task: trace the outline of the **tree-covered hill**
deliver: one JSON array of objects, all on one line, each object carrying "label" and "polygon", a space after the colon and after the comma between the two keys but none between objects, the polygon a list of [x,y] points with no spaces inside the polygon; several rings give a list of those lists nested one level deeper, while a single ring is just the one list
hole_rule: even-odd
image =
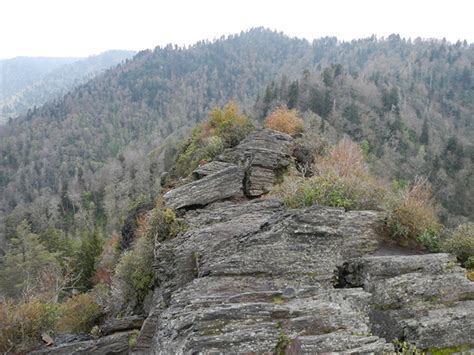
[{"label": "tree-covered hill", "polygon": [[43,79],[47,74],[64,65],[72,63],[80,59],[75,57],[58,58],[54,57],[15,57],[17,58],[5,59],[0,60],[0,100],[22,90],[36,81]]},{"label": "tree-covered hill", "polygon": [[108,69],[133,56],[134,52],[129,51],[111,50],[101,54],[82,59],[76,58],[18,58],[0,61],[0,124],[21,114],[26,114],[28,109],[41,105],[55,98],[62,96],[75,87],[86,82],[96,75]]},{"label": "tree-covered hill", "polygon": [[342,43],[333,38],[323,38],[312,43],[263,29],[256,29],[212,42],[200,42],[186,49],[169,45],[138,53],[134,58],[102,74],[55,101],[38,108],[0,128],[0,206],[2,235],[10,237],[21,220],[26,218],[37,232],[53,226],[73,235],[99,227],[110,233],[119,229],[127,212],[137,201],[150,199],[158,193],[160,172],[168,169],[168,162],[184,130],[205,118],[211,108],[233,100],[258,121],[279,103],[301,110],[312,130],[335,136],[346,134],[364,144],[376,170],[397,179],[398,183],[417,174],[426,174],[434,182],[446,216],[455,216],[459,219],[471,218],[473,202],[472,148],[474,103],[474,45],[460,42],[454,44],[436,40],[404,40],[394,34],[386,39],[371,38]]}]

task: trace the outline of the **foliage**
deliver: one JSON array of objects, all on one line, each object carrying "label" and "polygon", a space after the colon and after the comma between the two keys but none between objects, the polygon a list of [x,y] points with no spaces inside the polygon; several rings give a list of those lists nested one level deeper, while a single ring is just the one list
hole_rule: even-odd
[{"label": "foliage", "polygon": [[326,155],[317,157],[313,169],[315,176],[307,178],[295,176],[287,176],[281,185],[274,188],[272,195],[282,199],[287,207],[294,208],[315,205],[321,205],[337,207],[342,207],[346,209],[379,209],[386,193],[384,186],[368,173],[365,168],[361,149],[355,144],[344,138]]},{"label": "foliage", "polygon": [[298,112],[295,110],[288,110],[286,107],[280,106],[269,115],[265,120],[264,126],[271,129],[292,135],[303,132],[303,120],[298,116]]},{"label": "foliage", "polygon": [[19,352],[23,350],[27,350],[32,346],[36,344],[41,333],[50,331],[54,329],[60,317],[60,305],[53,303],[45,303],[37,299],[31,299],[30,301],[16,303],[11,300],[7,300],[0,302],[0,352],[5,353]]},{"label": "foliage", "polygon": [[380,208],[381,201],[385,193],[384,189],[369,180],[363,181],[355,177],[343,177],[328,173],[308,178],[295,177],[287,176],[283,182],[272,191],[272,195],[282,199],[287,207],[293,208],[297,208],[314,205],[330,206],[335,207],[342,207],[349,210],[354,209],[359,210]]},{"label": "foliage", "polygon": [[397,339],[393,341],[393,342],[395,350],[395,353],[399,354],[414,355],[423,355],[424,353],[425,352],[420,349],[419,349],[414,345]]},{"label": "foliage", "polygon": [[89,333],[102,315],[102,309],[96,301],[95,296],[91,293],[82,293],[84,294],[79,294],[68,299],[61,305],[61,316],[56,327],[60,332],[73,333]]},{"label": "foliage", "polygon": [[[15,236],[16,228],[25,217],[39,236],[50,227],[63,230],[64,235],[71,240],[79,239],[83,230],[100,228],[106,236],[119,231],[131,203],[139,196],[156,197],[160,188],[158,180],[165,160],[166,172],[174,155],[174,144],[182,140],[185,128],[203,121],[211,108],[235,99],[247,115],[263,120],[276,106],[285,105],[315,119],[315,126],[305,128],[314,132],[324,129],[330,139],[347,134],[356,142],[368,141],[369,159],[375,170],[389,178],[410,180],[418,174],[429,175],[435,194],[442,203],[442,217],[452,219],[453,225],[473,216],[472,170],[472,132],[469,128],[474,107],[472,67],[467,64],[474,61],[474,47],[466,44],[434,40],[377,39],[373,37],[342,44],[333,37],[307,42],[262,29],[253,30],[213,42],[201,42],[186,49],[168,46],[142,52],[133,59],[71,91],[63,97],[32,110],[0,128],[0,240],[4,241]],[[213,136],[210,157],[222,149],[223,141]],[[396,103],[400,114],[392,113],[392,101]]]},{"label": "foliage", "polygon": [[139,333],[139,330],[136,329],[135,331],[134,329],[128,340],[129,347],[132,349],[133,348],[136,346],[137,341]]},{"label": "foliage", "polygon": [[291,344],[291,340],[285,332],[281,323],[282,322],[277,322],[277,327],[279,331],[279,333],[276,346],[274,350],[274,354],[278,355],[282,355],[286,354],[286,351],[289,345]]},{"label": "foliage", "polygon": [[118,235],[115,234],[105,241],[105,245],[99,259],[93,278],[93,284],[97,285],[101,284],[110,286],[115,267],[118,261],[120,249],[120,241]]},{"label": "foliage", "polygon": [[132,248],[124,252],[119,261],[116,267],[112,282],[112,295],[114,300],[110,306],[115,313],[131,310],[141,313],[144,300],[148,293],[155,286],[155,275],[153,269],[155,243],[173,237],[184,228],[182,222],[177,219],[173,210],[168,208],[164,208],[161,200],[158,200],[156,206],[149,214],[144,224],[132,245]]},{"label": "foliage", "polygon": [[235,103],[231,102],[225,105],[223,109],[215,108],[210,111],[208,120],[197,126],[177,157],[175,169],[176,174],[183,177],[188,176],[199,164],[210,161],[225,149],[237,145],[249,133],[253,130],[253,125],[248,117],[239,113],[239,108]]},{"label": "foliage", "polygon": [[93,279],[98,262],[103,249],[103,238],[99,230],[85,231],[83,234],[80,246],[75,259],[75,269],[78,276],[78,280],[75,286],[79,289],[83,291],[91,289],[93,286]]},{"label": "foliage", "polygon": [[417,242],[430,251],[439,249],[439,233],[442,227],[438,220],[435,205],[433,199],[430,185],[425,178],[417,178],[411,185],[399,191],[392,199],[388,201],[388,212],[387,225],[390,236],[402,243],[413,242]]},{"label": "foliage", "polygon": [[56,287],[60,285],[62,287],[66,281],[66,275],[58,260],[58,254],[49,252],[41,242],[39,236],[31,232],[31,228],[27,221],[23,221],[17,228],[15,237],[10,240],[9,248],[3,257],[1,258],[2,264],[0,271],[0,294],[9,297],[27,299],[41,293],[45,297],[55,297]]},{"label": "foliage", "polygon": [[439,234],[435,231],[430,229],[428,229],[419,234],[416,238],[416,242],[425,249],[431,252],[439,252],[440,250],[441,242]]},{"label": "foliage", "polygon": [[459,226],[455,229],[448,233],[448,238],[444,241],[443,245],[443,249],[448,252],[455,254],[458,259],[464,267],[469,268],[474,268],[474,223],[467,223]]}]

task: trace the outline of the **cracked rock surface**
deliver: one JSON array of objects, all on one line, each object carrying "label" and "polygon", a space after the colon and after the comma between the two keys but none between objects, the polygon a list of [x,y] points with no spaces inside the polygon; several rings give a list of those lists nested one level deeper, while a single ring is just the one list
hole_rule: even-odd
[{"label": "cracked rock surface", "polygon": [[282,172],[292,164],[291,149],[292,137],[269,130],[260,130],[251,134],[235,148],[227,150],[213,162],[200,166],[193,174],[194,181],[170,191],[164,195],[166,205],[175,209],[189,228],[172,239],[156,242],[154,268],[157,280],[150,312],[144,321],[132,351],[127,344],[131,330],[139,320],[131,319],[114,323],[110,327],[119,331],[98,339],[71,343],[52,348],[48,352],[73,354],[86,353],[109,354],[132,352],[136,354],[254,354],[375,353],[394,352],[392,340],[399,339],[416,345],[418,349],[474,348],[474,284],[466,278],[465,271],[447,254],[414,254],[390,247],[380,239],[379,232],[384,222],[384,214],[373,211],[347,211],[343,209],[316,206],[288,211],[278,200],[258,197],[270,190]]}]

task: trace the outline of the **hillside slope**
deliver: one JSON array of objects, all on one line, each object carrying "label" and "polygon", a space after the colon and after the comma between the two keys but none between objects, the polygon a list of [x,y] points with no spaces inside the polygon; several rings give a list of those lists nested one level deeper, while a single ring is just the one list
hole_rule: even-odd
[{"label": "hillside slope", "polygon": [[36,81],[40,80],[46,76],[49,73],[62,66],[76,61],[80,59],[75,57],[64,58],[44,57],[18,57],[16,58],[0,60],[0,100],[22,90]]},{"label": "hillside slope", "polygon": [[365,143],[375,169],[397,179],[397,185],[418,174],[429,174],[444,205],[444,216],[456,223],[472,217],[473,200],[472,145],[472,120],[474,109],[474,82],[473,78],[474,46],[462,42],[451,44],[444,41],[407,41],[395,35],[383,40],[372,38],[340,44],[335,38],[324,38],[311,43],[262,29],[254,30],[212,42],[201,42],[188,48],[169,46],[139,53],[133,59],[99,76],[69,93],[61,99],[39,108],[0,129],[0,211],[4,235],[12,235],[20,220],[27,218],[38,232],[52,225],[73,235],[97,225],[110,233],[120,228],[127,210],[138,201],[153,198],[160,189],[157,176],[169,167],[176,145],[184,130],[205,118],[210,108],[221,105],[232,99],[258,121],[273,107],[281,103],[302,110],[310,129],[336,137],[348,134],[356,141]]},{"label": "hillside slope", "polygon": [[21,114],[26,114],[27,110],[43,104],[51,100],[62,96],[70,90],[77,86],[86,82],[103,71],[112,67],[133,56],[135,52],[127,51],[112,50],[101,54],[83,59],[74,58],[68,59],[59,59],[54,62],[55,66],[50,65],[46,71],[43,65],[41,75],[33,73],[21,80],[25,74],[32,70],[37,64],[34,57],[29,61],[25,58],[26,63],[17,64],[18,68],[17,72],[12,70],[12,63],[0,63],[0,71],[2,94],[0,97],[0,123],[6,122],[10,118],[15,118]]}]

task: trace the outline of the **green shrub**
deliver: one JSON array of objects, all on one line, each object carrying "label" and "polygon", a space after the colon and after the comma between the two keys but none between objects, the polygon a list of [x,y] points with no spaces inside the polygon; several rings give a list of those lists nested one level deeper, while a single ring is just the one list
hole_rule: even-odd
[{"label": "green shrub", "polygon": [[294,176],[286,176],[283,183],[273,188],[272,195],[283,200],[286,206],[292,208],[299,208],[314,205],[320,205],[345,208],[351,210],[381,209],[386,193],[385,187],[376,179],[369,174],[365,166],[362,150],[358,145],[344,138],[329,151],[323,150],[314,157],[314,164],[310,170],[316,175],[308,178]]},{"label": "green shrub", "polygon": [[134,310],[140,308],[148,292],[154,287],[155,277],[152,267],[153,261],[153,255],[154,245],[153,238],[147,237],[142,237],[135,241],[133,248],[125,252],[122,256],[116,268],[112,286],[119,293],[115,295],[119,308],[129,307]]},{"label": "green shrub", "polygon": [[439,250],[439,234],[443,226],[438,221],[435,204],[432,198],[431,188],[426,179],[418,178],[410,185],[399,191],[388,200],[386,207],[388,211],[387,224],[389,236],[402,244],[409,243],[417,244],[422,247],[431,251],[435,251]]},{"label": "green shrub", "polygon": [[61,317],[58,322],[57,328],[60,332],[83,333],[89,333],[94,325],[96,324],[102,315],[102,309],[95,299],[94,295],[91,293],[82,293],[84,294],[79,294],[68,299],[61,305]]},{"label": "green shrub", "polygon": [[209,161],[213,159],[225,149],[236,145],[254,129],[252,122],[244,115],[240,114],[238,106],[230,101],[223,109],[216,108],[210,111],[208,120],[194,128],[190,138],[186,142],[181,149],[177,157],[174,169],[174,173],[179,176],[184,177],[188,176],[198,165]]},{"label": "green shrub", "polygon": [[441,243],[439,235],[436,231],[434,231],[427,229],[417,236],[416,240],[418,244],[422,246],[425,249],[432,252],[436,252],[440,251],[440,245]]},{"label": "green shrub", "polygon": [[395,353],[400,354],[420,355],[425,354],[423,350],[419,349],[414,345],[407,342],[396,339],[392,341],[393,344],[395,349]]},{"label": "green shrub", "polygon": [[455,254],[458,259],[464,267],[469,268],[474,268],[474,223],[467,223],[459,226],[454,230],[450,232],[448,238],[444,241],[443,245],[443,249],[448,252]]},{"label": "green shrub", "polygon": [[173,237],[186,228],[183,224],[176,216],[175,212],[171,209],[167,208],[163,208],[163,203],[159,199],[156,206],[146,218],[140,221],[136,239],[133,244],[131,249],[127,250],[121,257],[116,267],[112,282],[112,294],[114,301],[111,306],[113,313],[132,311],[141,311],[145,298],[155,285],[155,276],[153,268],[155,243],[160,242]]},{"label": "green shrub", "polygon": [[45,303],[37,299],[33,299],[28,302],[24,302],[16,303],[10,300],[6,300],[0,303],[0,353],[6,353],[19,352],[23,350],[27,350],[36,344],[42,332],[50,332],[54,330],[61,313],[60,306],[55,303]]},{"label": "green shrub", "polygon": [[308,178],[290,176],[285,177],[284,182],[272,190],[272,195],[283,200],[284,204],[290,208],[299,208],[314,205],[340,207],[351,210],[379,209],[385,193],[383,187],[370,180],[364,180],[354,177],[343,177],[329,173]]}]

